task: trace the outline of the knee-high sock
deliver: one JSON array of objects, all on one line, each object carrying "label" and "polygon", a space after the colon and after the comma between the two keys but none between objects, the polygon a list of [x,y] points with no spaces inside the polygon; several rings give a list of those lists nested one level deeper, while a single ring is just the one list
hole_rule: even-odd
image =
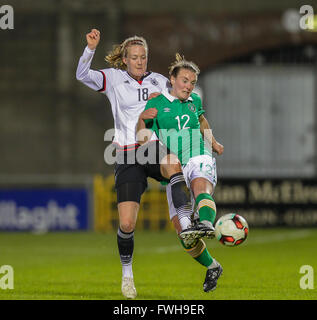
[{"label": "knee-high sock", "polygon": [[216,216],[216,205],[214,200],[210,194],[206,193],[200,193],[196,198],[196,202],[198,210],[200,221],[206,220],[212,222],[210,223],[214,223]]},{"label": "knee-high sock", "polygon": [[204,266],[208,268],[212,264],[214,259],[211,256],[206,246],[205,242],[201,239],[199,239],[194,245],[189,247],[184,244],[182,240],[181,239],[181,243],[187,253],[188,253],[199,263]]},{"label": "knee-high sock", "polygon": [[170,180],[172,197],[173,203],[176,210],[179,221],[183,230],[189,227],[190,221],[190,216],[192,212],[191,196],[186,184],[184,177],[182,172],[175,174],[171,176]]},{"label": "knee-high sock", "polygon": [[123,276],[133,277],[132,268],[132,262],[134,247],[134,231],[130,233],[126,233],[124,232],[119,228],[118,227],[117,237],[117,241],[120,258],[121,264],[122,264],[122,268]]}]

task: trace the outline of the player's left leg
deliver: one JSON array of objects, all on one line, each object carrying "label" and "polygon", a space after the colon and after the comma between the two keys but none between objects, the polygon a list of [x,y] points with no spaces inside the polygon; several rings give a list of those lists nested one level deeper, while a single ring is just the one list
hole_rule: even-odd
[{"label": "player's left leg", "polygon": [[141,196],[146,188],[146,177],[143,169],[141,166],[133,164],[116,164],[115,169],[115,175],[117,198],[117,203],[119,218],[119,224],[117,234],[117,242],[120,259],[122,267],[122,275],[121,290],[123,295],[127,298],[134,299],[137,295],[136,288],[135,288],[132,268],[134,247],[134,234],[137,218]]},{"label": "player's left leg", "polygon": [[[200,264],[207,268],[206,277],[203,286],[205,293],[215,289],[217,284],[217,281],[220,276],[222,272],[222,268],[220,264],[211,256],[203,240],[201,239],[194,239],[185,243],[180,237],[180,242],[187,253],[196,261]],[[182,229],[178,218],[177,213],[172,201],[171,197],[170,184],[166,188],[167,199],[169,206],[169,210],[170,218],[178,235],[181,233]],[[188,227],[190,227],[190,219],[188,219],[189,222]]]},{"label": "player's left leg", "polygon": [[117,233],[117,242],[120,259],[122,267],[122,279],[121,290],[123,295],[127,298],[136,298],[137,294],[134,284],[132,267],[134,246],[134,232],[139,206],[139,202],[129,201],[126,201],[118,203],[119,223],[119,227]]},{"label": "player's left leg", "polygon": [[221,275],[223,270],[221,266],[218,261],[210,255],[205,243],[202,239],[198,239],[194,245],[194,243],[190,246],[186,246],[182,240],[181,241],[182,245],[187,253],[193,257],[196,261],[202,265],[207,268],[205,280],[203,286],[204,292],[208,292],[216,289],[218,279]]}]

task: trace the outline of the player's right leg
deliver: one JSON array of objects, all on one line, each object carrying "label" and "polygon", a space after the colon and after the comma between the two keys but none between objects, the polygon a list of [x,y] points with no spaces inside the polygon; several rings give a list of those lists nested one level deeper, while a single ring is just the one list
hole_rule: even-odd
[{"label": "player's right leg", "polygon": [[186,184],[182,169],[181,163],[175,154],[171,153],[167,147],[159,141],[154,141],[140,147],[143,153],[147,155],[150,162],[144,166],[147,176],[155,179],[158,181],[163,181],[170,184],[171,200],[176,210],[178,217],[183,228],[187,227],[187,216],[191,215],[192,211],[192,207],[191,194]]},{"label": "player's right leg", "polygon": [[146,177],[144,173],[143,168],[138,165],[116,165],[115,174],[119,220],[119,225],[117,233],[117,242],[122,268],[122,281],[121,290],[123,295],[127,298],[132,299],[136,297],[137,293],[135,288],[132,267],[134,247],[134,233],[141,196],[146,187]]},{"label": "player's right leg", "polygon": [[216,216],[216,205],[212,196],[217,181],[215,160],[211,157],[207,155],[197,156],[190,159],[190,160],[184,169],[184,174],[188,180],[192,192],[194,197],[197,208],[197,212],[199,216],[199,221],[195,226],[183,231],[180,235],[185,242],[194,239],[198,239],[204,236],[210,239],[214,237],[214,228],[213,224]]},{"label": "player's right leg", "polygon": [[165,178],[169,179],[170,191],[173,205],[176,210],[180,225],[183,230],[188,227],[188,218],[192,213],[192,203],[191,194],[188,188],[183,174],[182,167],[179,160],[176,155],[172,154],[167,154],[161,161],[160,165],[160,169],[162,174]]}]

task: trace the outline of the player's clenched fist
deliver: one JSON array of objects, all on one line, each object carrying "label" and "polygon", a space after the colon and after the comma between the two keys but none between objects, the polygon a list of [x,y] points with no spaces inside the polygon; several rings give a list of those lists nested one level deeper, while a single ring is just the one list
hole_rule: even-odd
[{"label": "player's clenched fist", "polygon": [[100,40],[100,31],[96,29],[92,29],[90,33],[86,34],[87,44],[89,49],[94,50],[97,46]]},{"label": "player's clenched fist", "polygon": [[157,116],[158,110],[155,108],[150,108],[144,111],[140,114],[140,118],[144,120],[149,119],[153,119]]}]

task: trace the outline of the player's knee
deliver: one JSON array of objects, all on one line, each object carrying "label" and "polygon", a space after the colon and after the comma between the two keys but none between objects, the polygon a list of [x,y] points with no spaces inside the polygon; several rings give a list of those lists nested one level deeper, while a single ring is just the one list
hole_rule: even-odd
[{"label": "player's knee", "polygon": [[180,164],[181,163],[173,163],[169,165],[170,176],[172,176],[172,175],[177,173],[182,172],[182,168]]},{"label": "player's knee", "polygon": [[195,196],[196,197],[201,194],[208,194],[212,195],[214,191],[214,187],[211,182],[206,179],[202,177],[198,177],[200,178],[195,178],[191,183],[191,188]]},{"label": "player's knee", "polygon": [[161,162],[161,171],[163,176],[169,179],[171,176],[177,173],[182,172],[182,168],[180,163],[178,159],[175,155],[171,154],[170,154],[163,158],[163,159]]},{"label": "player's knee", "polygon": [[135,222],[131,220],[124,220],[126,221],[121,221],[120,224],[120,228],[123,232],[128,233],[130,233],[134,231],[135,227]]}]

